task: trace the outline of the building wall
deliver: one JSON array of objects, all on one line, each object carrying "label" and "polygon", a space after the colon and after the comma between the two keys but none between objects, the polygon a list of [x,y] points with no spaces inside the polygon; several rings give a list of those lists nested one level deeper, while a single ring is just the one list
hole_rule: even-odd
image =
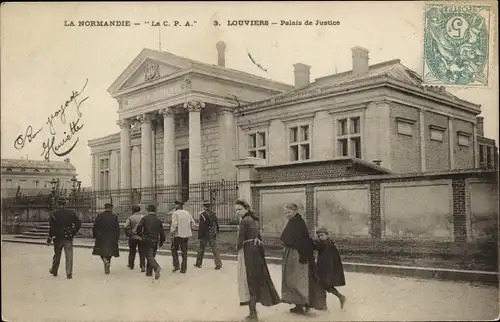
[{"label": "building wall", "polygon": [[[455,151],[454,160],[454,167],[457,169],[461,169],[474,168],[474,154],[473,131],[474,127],[472,123],[456,119],[451,122],[453,122],[453,128],[454,132],[453,134],[456,138],[454,144],[454,153]],[[469,135],[468,140],[468,146],[464,146],[459,144],[457,136],[459,132],[461,132]]]},{"label": "building wall", "polygon": [[392,163],[391,150],[393,138],[391,134],[391,129],[390,106],[388,102],[376,102],[367,104],[364,121],[364,155],[363,159],[369,162],[376,160],[381,161],[381,166],[387,169],[392,169]]},{"label": "building wall", "polygon": [[65,188],[71,189],[72,185],[71,179],[75,174],[69,174],[63,175],[55,173],[49,175],[32,173],[34,174],[26,174],[14,175],[2,174],[2,189],[17,189],[18,185],[23,189],[46,188],[51,188],[50,180],[54,179],[59,179],[61,184]]},{"label": "building wall", "polygon": [[[424,115],[425,125],[425,129],[430,133],[425,137],[426,145],[426,167],[427,171],[440,171],[449,169],[450,162],[449,155],[449,140],[448,121],[447,117],[426,111]],[[430,130],[431,126],[438,126],[444,129],[443,136],[443,141],[436,141],[431,139]]]},{"label": "building wall", "polygon": [[[398,173],[411,172],[419,172],[421,168],[420,155],[420,129],[419,110],[415,108],[394,103],[390,103],[390,119],[389,121],[391,140],[390,144],[391,148],[391,170]],[[414,121],[411,125],[412,134],[402,134],[398,133],[398,120]],[[367,138],[367,144],[370,144],[371,139]]]}]

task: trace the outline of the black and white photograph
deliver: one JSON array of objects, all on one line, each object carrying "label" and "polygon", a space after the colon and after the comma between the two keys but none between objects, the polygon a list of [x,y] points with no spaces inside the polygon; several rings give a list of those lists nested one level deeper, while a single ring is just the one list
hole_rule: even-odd
[{"label": "black and white photograph", "polygon": [[449,1],[141,2],[2,2],[0,10],[1,200],[1,304],[3,321],[312,321],[494,321],[500,317],[499,268],[499,145],[498,3],[493,1]]}]

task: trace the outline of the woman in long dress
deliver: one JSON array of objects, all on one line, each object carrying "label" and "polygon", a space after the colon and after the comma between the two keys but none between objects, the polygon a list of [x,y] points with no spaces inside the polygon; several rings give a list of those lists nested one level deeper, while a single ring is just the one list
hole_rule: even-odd
[{"label": "woman in long dress", "polygon": [[298,212],[298,206],[292,203],[285,205],[284,210],[285,215],[288,220],[280,238],[284,247],[284,252],[282,266],[282,302],[296,305],[292,309],[291,307],[290,312],[298,314],[303,314],[311,308],[322,310],[326,310],[326,292],[321,286],[316,274],[316,267],[314,259],[314,253],[313,242],[309,234],[305,221]]},{"label": "woman in long dress", "polygon": [[256,304],[260,303],[265,306],[273,306],[280,303],[280,298],[274,286],[266,263],[264,250],[259,230],[259,218],[250,208],[249,204],[244,199],[237,199],[234,203],[234,208],[237,215],[241,217],[239,225],[238,238],[238,279],[240,306],[248,305],[250,314],[246,318],[247,321],[258,321]]}]

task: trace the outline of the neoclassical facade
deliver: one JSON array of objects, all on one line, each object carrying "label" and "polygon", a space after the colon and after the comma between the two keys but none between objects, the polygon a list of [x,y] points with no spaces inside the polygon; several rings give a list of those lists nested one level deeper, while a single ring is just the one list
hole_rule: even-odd
[{"label": "neoclassical facade", "polygon": [[221,41],[217,45],[217,65],[202,63],[168,53],[144,49],[110,87],[108,91],[117,100],[120,132],[89,141],[93,160],[93,188],[99,190],[196,184],[202,182],[238,179],[234,160],[248,157],[261,159],[261,167],[342,158],[356,158],[396,173],[444,171],[458,169],[480,168],[484,147],[479,152],[479,142],[496,152],[494,141],[484,138],[480,106],[460,99],[446,91],[444,87],[425,87],[420,76],[396,60],[369,65],[368,50],[358,47],[352,49],[352,70],[310,81],[310,66],[300,63],[294,65],[295,85],[288,85],[225,67],[225,45]]}]

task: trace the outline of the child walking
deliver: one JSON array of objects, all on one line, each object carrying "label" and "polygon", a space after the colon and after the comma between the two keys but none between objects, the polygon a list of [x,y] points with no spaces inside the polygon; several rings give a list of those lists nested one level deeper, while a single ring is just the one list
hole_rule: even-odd
[{"label": "child walking", "polygon": [[327,228],[319,227],[316,231],[317,239],[314,240],[314,248],[318,251],[317,264],[317,269],[318,277],[323,288],[328,292],[337,296],[340,302],[341,310],[343,308],[347,298],[336,289],[337,286],[342,286],[346,285],[344,273],[340,255],[334,243],[329,237]]}]

